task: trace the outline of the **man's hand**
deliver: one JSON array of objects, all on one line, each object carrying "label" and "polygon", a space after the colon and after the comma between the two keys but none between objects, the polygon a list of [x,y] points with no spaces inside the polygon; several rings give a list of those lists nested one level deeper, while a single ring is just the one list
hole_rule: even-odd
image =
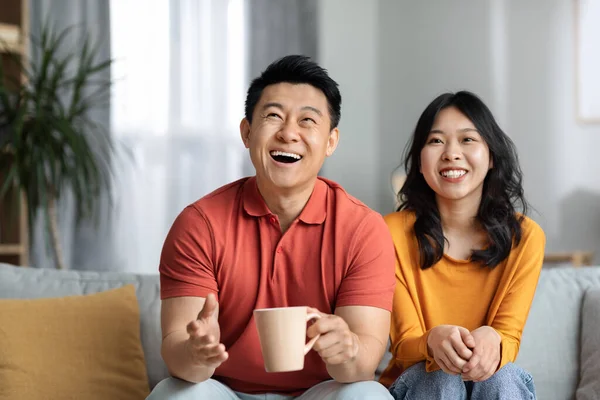
[{"label": "man's hand", "polygon": [[342,364],[352,360],[356,357],[359,349],[359,344],[357,335],[352,332],[344,319],[337,315],[325,314],[314,308],[308,307],[308,313],[317,313],[322,316],[307,329],[307,337],[312,338],[320,334],[321,336],[316,342],[313,348],[321,357],[326,364],[333,365]]},{"label": "man's hand", "polygon": [[462,374],[463,380],[470,380],[476,382],[484,381],[492,376],[496,371],[501,358],[500,351],[501,336],[491,326],[483,326],[472,331],[471,334],[475,341],[475,345],[473,349],[473,355],[470,359],[464,366],[462,370]]},{"label": "man's hand", "polygon": [[476,343],[469,330],[463,327],[451,325],[441,325],[435,327],[430,331],[427,342],[428,348],[430,353],[443,371],[449,374],[454,375],[460,374],[463,368],[471,358],[473,353],[470,348],[475,347]]},{"label": "man's hand", "polygon": [[209,294],[206,298],[203,308],[199,313],[197,320],[190,322],[187,326],[187,331],[189,338],[186,343],[186,348],[193,364],[203,367],[212,368],[216,368],[224,362],[228,357],[225,346],[219,342],[220,338],[220,328],[215,313],[218,308],[217,300],[213,294]]}]

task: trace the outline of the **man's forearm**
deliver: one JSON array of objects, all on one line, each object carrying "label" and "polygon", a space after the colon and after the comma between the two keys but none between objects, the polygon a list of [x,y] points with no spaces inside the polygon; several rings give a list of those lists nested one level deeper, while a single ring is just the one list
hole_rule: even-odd
[{"label": "man's forearm", "polygon": [[170,374],[175,377],[194,383],[200,383],[210,378],[214,374],[215,368],[211,368],[199,366],[193,364],[188,350],[186,349],[186,345],[189,335],[184,331],[173,332],[163,339],[161,350],[162,356],[166,364]]},{"label": "man's forearm", "polygon": [[327,365],[327,370],[330,376],[335,380],[342,383],[350,383],[360,381],[373,380],[375,371],[381,360],[386,346],[373,336],[367,335],[360,335],[354,334],[354,339],[358,345],[358,350],[356,355],[353,359],[341,364],[331,365]]}]

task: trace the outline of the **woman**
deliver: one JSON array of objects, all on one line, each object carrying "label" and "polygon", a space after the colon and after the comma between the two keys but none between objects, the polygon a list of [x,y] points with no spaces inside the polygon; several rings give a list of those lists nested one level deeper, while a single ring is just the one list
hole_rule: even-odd
[{"label": "woman", "polygon": [[525,216],[527,205],[523,194],[522,177],[514,144],[500,128],[486,105],[474,93],[462,92],[441,94],[425,109],[418,122],[405,158],[406,180],[398,194],[400,208],[385,218],[393,237],[397,256],[396,276],[397,282],[392,316],[391,337],[393,358],[381,379],[396,399],[535,399],[535,390],[531,376],[513,363],[517,357],[521,336],[536,288],[543,261],[545,235],[537,224]]}]

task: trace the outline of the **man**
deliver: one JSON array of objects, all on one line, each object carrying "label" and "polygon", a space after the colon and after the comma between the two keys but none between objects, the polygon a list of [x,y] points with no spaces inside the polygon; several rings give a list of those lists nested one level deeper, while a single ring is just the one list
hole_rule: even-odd
[{"label": "man", "polygon": [[[270,398],[331,399],[392,399],[386,388],[372,380],[387,343],[394,286],[394,251],[389,232],[381,216],[350,196],[336,183],[317,177],[325,158],[332,155],[338,143],[341,98],[337,85],[322,68],[303,56],[287,56],[273,63],[251,84],[247,94],[245,116],[240,125],[241,135],[257,174],[224,186],[184,209],[174,223],[165,241],[160,264],[163,332],[162,355],[173,377],[160,382],[148,399],[264,399],[266,393],[280,395]],[[255,308],[308,306],[323,316],[306,330],[309,338],[321,334],[300,372],[265,373],[258,336],[252,313]]]}]

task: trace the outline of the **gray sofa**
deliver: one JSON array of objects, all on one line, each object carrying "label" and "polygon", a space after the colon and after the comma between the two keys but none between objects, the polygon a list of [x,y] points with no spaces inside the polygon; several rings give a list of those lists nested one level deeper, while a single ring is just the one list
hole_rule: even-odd
[{"label": "gray sofa", "polygon": [[[594,329],[582,325],[582,312],[586,312],[583,306],[590,292],[600,291],[600,267],[571,268],[567,267],[543,270],[523,339],[517,363],[526,369],[534,376],[539,400],[561,400],[574,399],[581,378],[587,369],[587,388],[578,390],[577,399],[600,399],[600,372],[590,378],[591,369],[598,367],[598,359],[581,358],[582,342],[586,343],[588,354],[591,346],[600,346],[599,338],[588,338],[581,332],[600,332],[600,326]],[[135,285],[141,314],[141,330],[150,387],[168,375],[160,354],[160,315],[159,282],[157,276],[120,273],[102,273],[23,268],[0,264],[0,298],[28,298],[51,297],[94,293],[131,283]],[[600,295],[596,295],[591,301],[600,302]],[[600,356],[600,349],[596,348],[593,356]],[[391,357],[388,353],[382,364]],[[585,361],[585,368],[579,367]],[[595,309],[600,313],[600,306]]]}]

